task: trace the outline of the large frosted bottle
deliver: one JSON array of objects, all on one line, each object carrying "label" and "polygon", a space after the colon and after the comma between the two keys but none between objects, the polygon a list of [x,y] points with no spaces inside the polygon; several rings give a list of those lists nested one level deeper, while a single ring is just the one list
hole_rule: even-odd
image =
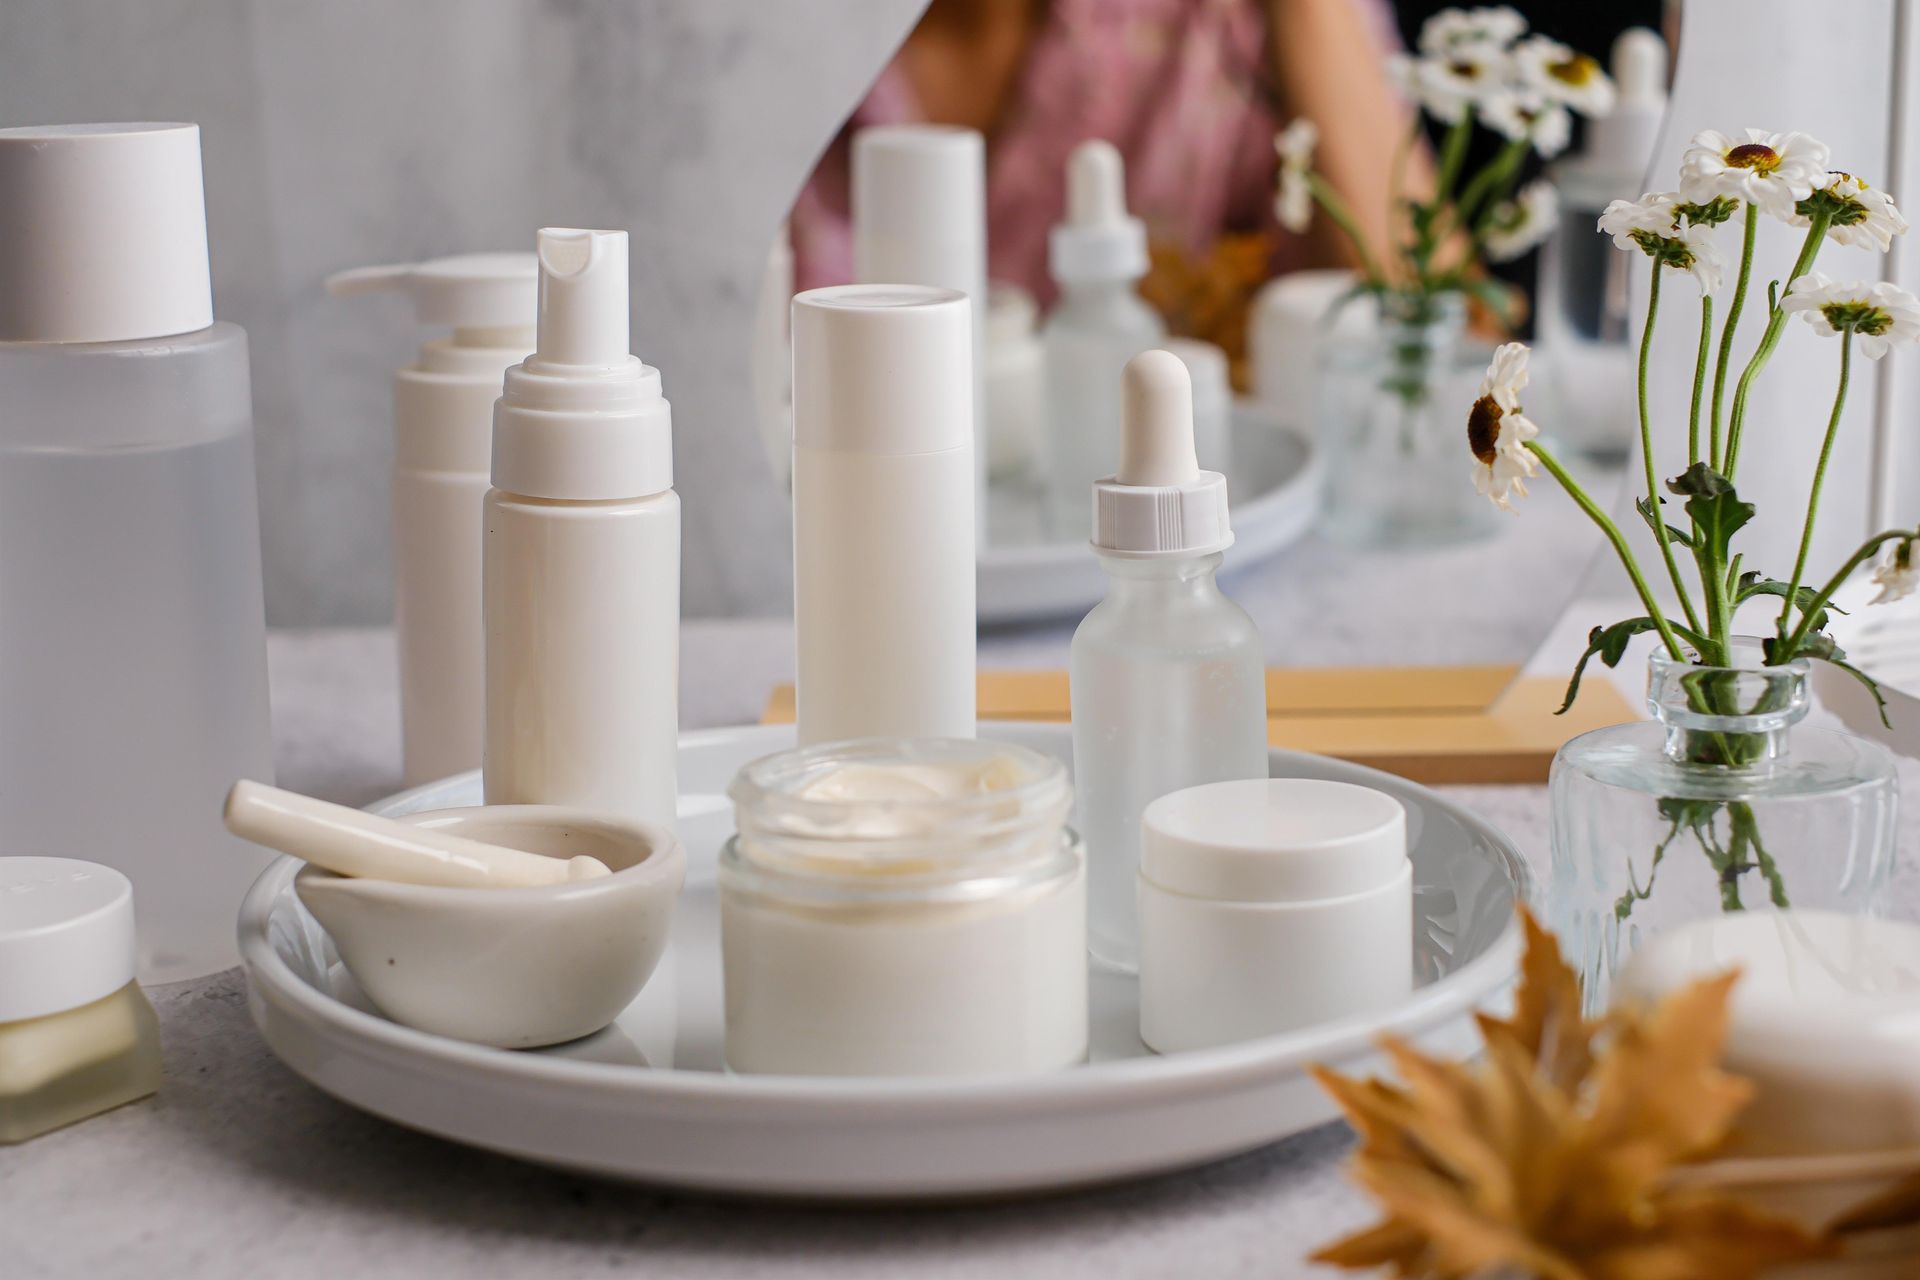
[{"label": "large frosted bottle", "polygon": [[539,312],[536,351],[508,371],[495,412],[492,481],[484,506],[485,742],[483,777],[487,804],[572,804],[673,828],[676,805],[680,504],[672,486],[670,413],[658,372],[628,352],[628,240],[624,231],[549,229],[539,232]]},{"label": "large frosted bottle", "polygon": [[272,780],[260,547],[246,333],[212,316],[198,126],[186,124],[116,124],[0,129],[0,853],[81,857],[123,871],[135,886],[138,978],[148,984],[205,975],[234,963],[234,922],[242,896],[269,856],[223,831],[220,799],[236,777]]},{"label": "large frosted bottle", "polygon": [[1267,777],[1267,723],[1262,644],[1252,619],[1217,586],[1216,573],[1231,542],[1225,477],[1199,468],[1194,448],[1190,375],[1184,363],[1171,352],[1151,349],[1125,365],[1123,431],[1118,474],[1095,485],[1094,549],[1110,579],[1109,592],[1076,629],[1069,658],[1077,826],[1088,850],[1089,949],[1104,966],[1131,972],[1138,964],[1137,887],[1141,814],[1150,802],[1170,792],[1205,783]]}]

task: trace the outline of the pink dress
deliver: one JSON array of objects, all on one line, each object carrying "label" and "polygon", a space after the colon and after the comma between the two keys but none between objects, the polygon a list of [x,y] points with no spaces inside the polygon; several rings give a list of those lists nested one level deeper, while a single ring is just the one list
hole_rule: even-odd
[{"label": "pink dress", "polygon": [[[1047,271],[1047,235],[1064,207],[1064,165],[1074,145],[1096,136],[1116,144],[1126,160],[1129,204],[1155,237],[1200,256],[1222,231],[1269,230],[1281,244],[1276,271],[1298,265],[1304,247],[1273,225],[1276,121],[1263,100],[1261,83],[1269,64],[1265,8],[1258,0],[1053,0],[1015,81],[1012,105],[988,144],[989,276],[1022,285],[1046,305],[1055,293]],[[852,273],[848,170],[849,135],[863,126],[922,120],[907,74],[897,59],[886,69],[820,163],[794,207],[791,223],[797,289],[848,282]]]}]

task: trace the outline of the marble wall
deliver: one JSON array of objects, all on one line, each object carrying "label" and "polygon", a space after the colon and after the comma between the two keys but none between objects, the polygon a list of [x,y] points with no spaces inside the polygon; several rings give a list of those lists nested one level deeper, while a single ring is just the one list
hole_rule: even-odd
[{"label": "marble wall", "polygon": [[685,501],[685,608],[688,614],[782,613],[790,604],[788,509],[757,440],[747,369],[749,330],[767,244],[818,153],[911,25],[924,0],[51,0],[9,0],[0,7],[0,121],[8,125],[125,119],[189,119],[203,125],[217,312],[251,332],[269,618],[280,625],[370,622],[388,615],[389,372],[409,359],[420,335],[398,299],[330,299],[321,281],[338,268],[484,249],[528,247],[538,225],[622,226],[632,233],[634,349],[662,370],[675,418],[677,486]]}]

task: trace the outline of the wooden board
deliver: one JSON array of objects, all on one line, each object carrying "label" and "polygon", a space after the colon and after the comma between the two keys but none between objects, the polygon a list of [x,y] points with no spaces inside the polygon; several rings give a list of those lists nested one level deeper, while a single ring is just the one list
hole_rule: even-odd
[{"label": "wooden board", "polygon": [[[1565,691],[1559,677],[1514,678],[1516,668],[1501,666],[1379,668],[1278,668],[1267,671],[1269,738],[1274,746],[1323,754],[1378,768],[1424,783],[1544,783],[1558,747],[1577,734],[1639,718],[1609,680],[1585,681],[1578,703],[1564,716],[1553,715]],[[980,719],[1065,722],[1069,719],[1068,683],[1065,671],[981,671],[977,695]],[[792,685],[775,688],[763,718],[766,723],[791,723],[794,713]]]}]

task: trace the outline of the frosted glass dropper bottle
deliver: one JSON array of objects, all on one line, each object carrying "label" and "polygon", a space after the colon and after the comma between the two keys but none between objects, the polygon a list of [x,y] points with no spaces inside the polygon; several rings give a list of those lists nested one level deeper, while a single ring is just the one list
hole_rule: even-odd
[{"label": "frosted glass dropper bottle", "polygon": [[658,372],[628,352],[628,240],[623,231],[547,229],[538,233],[539,309],[536,352],[507,371],[494,422],[492,481],[485,503],[483,598],[486,678],[485,798],[488,804],[555,803],[591,808],[672,828],[676,797],[680,507],[672,483],[670,412]]},{"label": "frosted glass dropper bottle", "polygon": [[1095,485],[1094,549],[1111,581],[1108,596],[1083,619],[1073,638],[1070,657],[1071,711],[1078,827],[1088,851],[1089,949],[1107,967],[1130,971],[1137,967],[1138,935],[1135,899],[1142,811],[1161,795],[1204,783],[1267,777],[1267,729],[1263,650],[1254,622],[1217,586],[1216,573],[1231,542],[1225,476],[1199,469],[1194,448],[1190,375],[1184,363],[1169,351],[1149,349],[1124,367],[1124,427],[1118,474]]},{"label": "frosted glass dropper bottle", "polygon": [[1046,361],[1049,513],[1055,536],[1079,538],[1088,527],[1090,486],[1108,473],[1119,448],[1121,370],[1131,357],[1161,342],[1166,334],[1161,318],[1134,290],[1149,267],[1145,226],[1127,212],[1123,160],[1114,145],[1095,138],[1077,146],[1068,160],[1066,219],[1052,229],[1049,242],[1050,269],[1061,293],[1042,330]]}]

